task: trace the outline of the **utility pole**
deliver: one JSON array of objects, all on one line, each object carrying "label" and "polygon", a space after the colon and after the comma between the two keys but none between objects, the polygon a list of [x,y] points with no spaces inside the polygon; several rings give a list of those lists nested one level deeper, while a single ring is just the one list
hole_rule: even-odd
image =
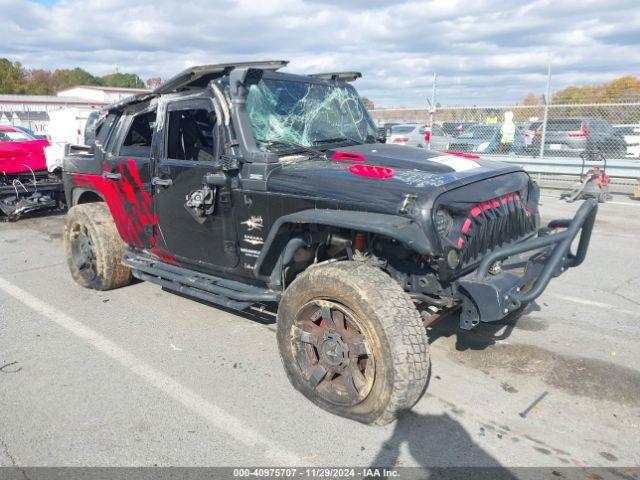
[{"label": "utility pole", "polygon": [[546,136],[546,132],[548,117],[548,108],[550,101],[549,99],[550,95],[551,68],[551,62],[549,62],[548,67],[546,89],[545,97],[544,114],[542,128],[539,156],[540,158],[544,158],[544,149]]},{"label": "utility pole", "polygon": [[433,76],[432,87],[432,92],[430,105],[429,126],[429,141],[427,147],[429,149],[431,149],[431,133],[433,126],[434,117],[436,105],[436,93],[437,73],[434,72]]}]

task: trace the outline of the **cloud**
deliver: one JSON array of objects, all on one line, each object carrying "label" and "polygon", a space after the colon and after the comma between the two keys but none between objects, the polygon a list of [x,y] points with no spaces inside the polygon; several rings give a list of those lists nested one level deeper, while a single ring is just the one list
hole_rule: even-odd
[{"label": "cloud", "polygon": [[343,2],[335,0],[238,0],[172,2],[168,0],[66,0],[35,2],[26,0],[0,0],[0,56],[20,61],[27,67],[61,68],[79,66],[99,75],[118,70],[137,73],[143,77],[158,76],[166,78],[193,64],[262,59],[291,59],[289,71],[305,73],[332,70],[361,70],[365,77],[356,84],[361,93],[382,106],[423,106],[430,95],[433,72],[438,74],[438,101],[444,104],[506,104],[520,100],[530,91],[540,94],[545,88],[547,63],[551,61],[554,74],[551,87],[558,89],[571,84],[593,84],[640,71],[640,14],[636,0],[583,0],[577,5],[574,0],[537,0],[525,4],[504,0],[451,1],[438,0],[427,2],[378,0]]}]

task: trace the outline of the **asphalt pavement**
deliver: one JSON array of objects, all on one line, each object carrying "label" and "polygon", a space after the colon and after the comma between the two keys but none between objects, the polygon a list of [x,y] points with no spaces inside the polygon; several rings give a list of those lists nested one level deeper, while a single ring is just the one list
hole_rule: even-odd
[{"label": "asphalt pavement", "polygon": [[[273,319],[267,314],[241,315],[172,294],[145,282],[109,292],[88,291],[75,284],[68,273],[62,249],[62,214],[0,224],[0,466],[238,466],[242,465],[381,466],[632,466],[640,463],[640,202],[617,196],[600,208],[588,258],[583,265],[552,281],[546,292],[515,323],[483,325],[468,333],[460,332],[452,318],[429,330],[432,360],[431,382],[427,392],[414,409],[391,426],[370,427],[329,414],[304,399],[288,383],[278,355]],[[570,217],[578,205],[560,202],[555,191],[542,192],[542,219]]]}]

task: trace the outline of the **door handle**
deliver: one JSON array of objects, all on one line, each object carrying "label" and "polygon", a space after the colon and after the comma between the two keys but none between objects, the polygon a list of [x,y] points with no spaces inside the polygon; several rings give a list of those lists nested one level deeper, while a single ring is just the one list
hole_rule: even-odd
[{"label": "door handle", "polygon": [[113,180],[118,180],[122,178],[122,174],[121,173],[117,173],[109,172],[106,171],[102,173],[103,178]]},{"label": "door handle", "polygon": [[174,183],[173,182],[171,178],[163,179],[159,177],[153,177],[151,180],[152,185],[157,186],[161,186],[166,187],[170,186]]}]

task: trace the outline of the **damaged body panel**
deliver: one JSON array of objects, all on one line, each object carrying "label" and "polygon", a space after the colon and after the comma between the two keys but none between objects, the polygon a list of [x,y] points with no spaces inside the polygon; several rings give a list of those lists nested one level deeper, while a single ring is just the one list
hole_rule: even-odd
[{"label": "damaged body panel", "polygon": [[63,194],[61,177],[59,172],[48,172],[43,147],[50,145],[47,140],[34,138],[21,130],[11,126],[0,126],[0,220],[4,219],[14,221],[25,215],[36,212],[54,210],[62,207],[64,198]]}]

